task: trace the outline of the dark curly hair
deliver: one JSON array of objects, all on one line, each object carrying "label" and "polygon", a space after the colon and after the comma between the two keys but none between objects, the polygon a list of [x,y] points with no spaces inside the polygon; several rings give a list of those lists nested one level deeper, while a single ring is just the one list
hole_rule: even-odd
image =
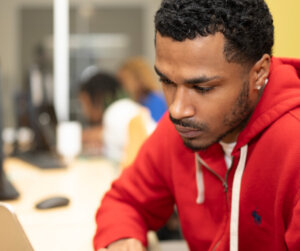
[{"label": "dark curly hair", "polygon": [[266,53],[272,56],[272,48],[274,41],[274,33],[273,20],[268,8],[264,0],[163,0],[160,7],[155,16],[155,30],[163,36],[170,37],[177,41],[183,41],[186,39],[194,39],[197,35],[204,36],[212,35],[220,31],[225,37],[224,55],[228,62],[233,62],[242,64],[247,63],[253,64],[258,60]]},{"label": "dark curly hair", "polygon": [[109,73],[103,72],[98,72],[90,78],[80,83],[80,93],[86,93],[89,97],[93,106],[96,107],[101,107],[104,109],[108,107],[112,102],[124,96],[124,94],[120,83],[116,77]]}]

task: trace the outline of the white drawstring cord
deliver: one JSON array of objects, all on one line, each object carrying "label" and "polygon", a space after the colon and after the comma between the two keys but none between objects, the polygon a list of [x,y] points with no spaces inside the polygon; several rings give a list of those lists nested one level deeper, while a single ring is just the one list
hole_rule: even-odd
[{"label": "white drawstring cord", "polygon": [[204,186],[203,175],[200,164],[198,163],[202,161],[198,154],[194,155],[197,157],[195,158],[196,164],[196,176],[197,194],[196,203],[199,204],[203,203],[204,201]]},{"label": "white drawstring cord", "polygon": [[246,145],[241,148],[241,150],[240,159],[236,170],[234,175],[232,193],[231,209],[230,228],[230,251],[238,251],[238,239],[239,217],[239,206],[240,196],[241,182],[246,162],[248,146]]}]

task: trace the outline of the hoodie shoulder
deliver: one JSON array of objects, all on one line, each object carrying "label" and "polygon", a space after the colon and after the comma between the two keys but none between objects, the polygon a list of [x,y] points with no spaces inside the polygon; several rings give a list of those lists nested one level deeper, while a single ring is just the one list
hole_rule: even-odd
[{"label": "hoodie shoulder", "polygon": [[275,60],[277,59],[279,61],[283,64],[289,65],[293,66],[296,70],[298,74],[299,78],[300,76],[300,59],[292,58],[275,58]]}]

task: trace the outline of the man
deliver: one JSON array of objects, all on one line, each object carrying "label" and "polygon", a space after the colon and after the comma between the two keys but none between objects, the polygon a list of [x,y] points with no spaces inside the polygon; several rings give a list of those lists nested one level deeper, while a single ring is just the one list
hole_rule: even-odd
[{"label": "man", "polygon": [[95,248],[102,250],[145,250],[146,242],[145,236],[148,229],[157,229],[168,219],[176,202],[183,233],[191,251],[214,250],[222,251],[229,250],[255,251],[264,250],[300,250],[300,141],[300,61],[272,58],[273,32],[272,18],[264,0],[164,0],[155,16],[156,36],[156,56],[155,69],[161,80],[164,92],[170,111],[162,120],[157,129],[142,147],[133,165],[124,172],[104,198],[97,214],[97,222],[98,226],[94,241]]}]

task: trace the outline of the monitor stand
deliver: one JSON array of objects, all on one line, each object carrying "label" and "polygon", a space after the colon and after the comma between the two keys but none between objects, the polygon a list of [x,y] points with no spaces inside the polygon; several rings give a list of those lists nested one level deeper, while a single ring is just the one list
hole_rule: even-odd
[{"label": "monitor stand", "polygon": [[0,200],[13,200],[18,198],[19,197],[19,193],[18,192],[12,184],[7,178],[4,172],[3,171],[0,175]]}]

